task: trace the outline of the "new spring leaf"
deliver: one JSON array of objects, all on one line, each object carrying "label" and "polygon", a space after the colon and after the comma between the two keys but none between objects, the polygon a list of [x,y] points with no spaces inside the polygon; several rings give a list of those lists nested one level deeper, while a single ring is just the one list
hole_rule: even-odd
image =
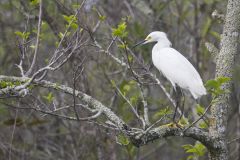
[{"label": "new spring leaf", "polygon": [[112,31],[113,36],[117,36],[123,38],[127,37],[128,33],[126,30],[126,26],[127,28],[126,22],[120,22],[122,23],[118,24],[117,28],[113,28]]}]

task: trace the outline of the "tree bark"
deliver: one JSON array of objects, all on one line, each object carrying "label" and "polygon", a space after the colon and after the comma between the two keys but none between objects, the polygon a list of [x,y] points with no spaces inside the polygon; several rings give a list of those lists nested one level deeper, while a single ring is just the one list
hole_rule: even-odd
[{"label": "tree bark", "polygon": [[[238,42],[239,33],[240,19],[240,0],[229,0],[228,2],[226,15],[225,22],[221,39],[221,48],[216,60],[216,73],[215,77],[229,77],[231,80],[223,86],[224,90],[232,91],[232,76],[234,64],[234,60],[237,54]],[[230,102],[231,92],[227,92],[218,97],[217,103],[214,104],[211,109],[211,115],[209,133],[216,141],[220,142],[221,146],[220,148],[216,147],[216,149],[210,151],[209,156],[211,160],[228,160],[228,153],[226,139],[226,133],[225,135],[227,124],[228,110],[230,106]]]},{"label": "tree bark", "polygon": [[[209,133],[205,130],[196,127],[192,127],[184,131],[184,130],[173,125],[168,125],[156,126],[154,124],[146,130],[139,128],[132,128],[125,123],[122,119],[109,108],[93,97],[82,92],[69,87],[48,81],[42,80],[38,81],[27,77],[0,76],[0,81],[13,82],[18,82],[16,83],[10,83],[11,85],[2,88],[0,87],[0,99],[2,95],[7,98],[13,95],[17,97],[22,97],[28,94],[28,90],[32,88],[26,85],[30,80],[33,86],[38,86],[56,90],[72,96],[76,96],[83,104],[87,104],[89,108],[99,113],[94,116],[78,119],[74,117],[61,116],[66,119],[78,121],[82,120],[89,121],[101,115],[105,116],[106,122],[102,122],[106,126],[125,134],[135,146],[141,146],[153,141],[154,140],[173,136],[184,137],[190,137],[201,142],[203,144],[208,148],[210,160],[228,160],[228,154],[226,137],[227,119],[227,112],[230,107],[230,92],[224,94],[219,97],[217,102],[211,108],[211,115]],[[221,42],[221,48],[216,58],[216,77],[228,77],[232,79],[232,72],[234,64],[234,60],[237,54],[238,41],[240,22],[240,0],[229,0],[228,3],[225,22]],[[96,45],[102,52],[102,50],[122,66],[130,68],[128,64],[119,59],[113,55],[108,50],[104,50],[100,45],[100,48],[96,41]],[[161,87],[168,98],[172,101],[170,97],[158,79],[150,72],[151,77],[156,80],[157,84]],[[54,29],[50,23],[52,19],[45,13],[43,8],[43,18],[50,24],[50,28]],[[223,86],[225,90],[232,90],[232,80]],[[99,159],[103,159],[107,154],[103,155],[101,146],[99,146],[98,155]],[[54,115],[54,113],[46,111],[33,107],[34,110],[50,115]],[[58,37],[58,32],[54,32]],[[25,86],[25,88],[19,87],[21,86]],[[115,158],[115,153],[113,157]]]}]

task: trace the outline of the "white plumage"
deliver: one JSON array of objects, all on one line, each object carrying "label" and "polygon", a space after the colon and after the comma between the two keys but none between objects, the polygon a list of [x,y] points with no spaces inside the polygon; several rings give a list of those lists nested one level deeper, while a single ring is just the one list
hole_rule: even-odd
[{"label": "white plumage", "polygon": [[200,98],[201,96],[206,94],[206,90],[204,86],[201,78],[199,74],[193,66],[183,55],[173,48],[171,48],[171,43],[168,39],[166,34],[163,32],[155,31],[151,33],[150,33],[144,41],[143,44],[145,44],[151,42],[157,42],[154,46],[152,50],[152,60],[155,67],[170,81],[174,88],[176,87],[176,84],[180,87],[184,89],[189,90],[195,99]]}]

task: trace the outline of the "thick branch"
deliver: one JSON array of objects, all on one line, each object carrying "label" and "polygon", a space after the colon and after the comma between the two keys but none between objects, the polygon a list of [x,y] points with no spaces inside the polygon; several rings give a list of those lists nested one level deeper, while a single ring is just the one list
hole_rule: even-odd
[{"label": "thick branch", "polygon": [[[76,97],[80,99],[83,103],[87,103],[90,107],[100,112],[108,118],[114,125],[115,126],[119,128],[119,130],[129,137],[134,145],[139,146],[147,144],[147,143],[157,139],[164,138],[171,136],[175,136],[190,137],[195,139],[201,142],[207,146],[207,147],[212,148],[221,147],[221,146],[217,140],[215,140],[209,136],[208,137],[208,133],[200,129],[194,127],[190,128],[186,131],[175,126],[169,125],[165,125],[147,130],[140,130],[142,129],[135,130],[126,125],[126,123],[107,107],[97,100],[90,96],[80,91],[76,90],[75,89],[75,93]],[[47,81],[41,80],[43,81],[39,81],[33,80],[32,84],[46,88],[54,89],[67,94],[73,95],[73,90],[72,88]],[[30,80],[30,78],[23,77],[5,76],[1,76],[0,74],[0,81],[17,82],[23,83]],[[2,92],[3,89],[0,89],[0,95],[2,94],[6,94],[8,88],[4,88],[6,92]],[[14,91],[14,87],[10,89]]]},{"label": "thick branch", "polygon": [[164,126],[157,127],[150,130],[147,133],[143,132],[140,133],[132,137],[131,137],[132,142],[137,146],[145,145],[146,143],[151,142],[154,140],[164,138],[173,136],[186,137],[190,137],[201,142],[202,143],[207,147],[211,149],[212,148],[216,148],[217,146],[220,150],[222,145],[221,146],[220,142],[216,141],[210,137],[209,137],[207,132],[202,131],[202,130],[195,127],[191,128],[184,132],[181,128],[176,127],[172,127],[169,125],[162,125]]},{"label": "thick branch", "polygon": [[[124,123],[122,119],[121,119],[108,108],[102,104],[102,103],[97,100],[86,94],[76,90],[75,93],[76,97],[77,97],[82,100],[82,102],[86,103],[91,107],[99,111],[103,111],[102,112],[105,116],[122,130],[124,131],[128,130],[128,126]],[[44,87],[45,88],[49,88],[53,89],[58,90],[67,94],[73,95],[73,89],[69,87],[62,85],[58,85],[58,84],[47,81],[43,81],[43,80],[38,82],[34,80],[32,83],[32,84]],[[0,76],[0,80],[14,82],[23,82],[23,83],[29,80],[31,79],[29,78],[16,77],[10,76],[12,77],[4,76]],[[5,94],[7,91],[2,92],[2,90],[0,90],[0,95],[3,94]],[[14,88],[11,88],[11,90],[14,90]]]}]

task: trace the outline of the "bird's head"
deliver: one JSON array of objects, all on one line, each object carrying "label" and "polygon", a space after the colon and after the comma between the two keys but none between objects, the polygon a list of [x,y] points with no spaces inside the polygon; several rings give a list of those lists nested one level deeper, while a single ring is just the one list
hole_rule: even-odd
[{"label": "bird's head", "polygon": [[154,31],[150,33],[146,38],[135,45],[133,46],[135,47],[142,44],[145,44],[153,42],[157,42],[161,40],[168,40],[166,33],[158,31]]}]

